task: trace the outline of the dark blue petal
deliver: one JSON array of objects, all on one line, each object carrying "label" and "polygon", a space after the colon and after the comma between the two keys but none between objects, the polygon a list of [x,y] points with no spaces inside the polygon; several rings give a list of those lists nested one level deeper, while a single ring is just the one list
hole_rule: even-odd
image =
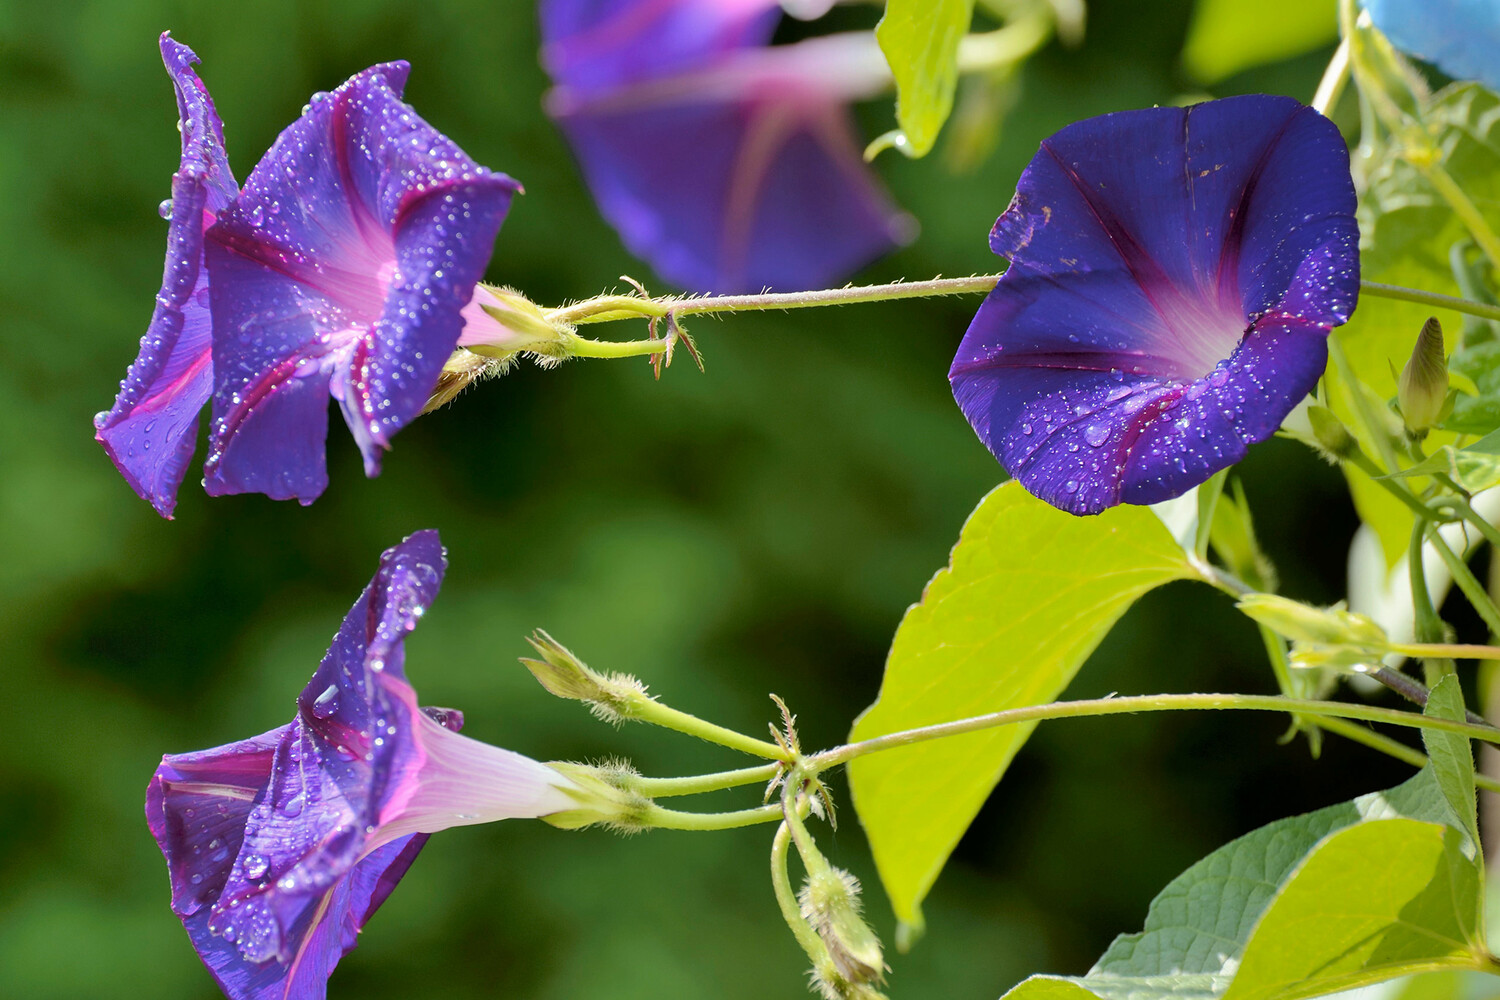
[{"label": "dark blue petal", "polygon": [[316,96],[301,118],[284,132],[249,177],[238,201],[209,232],[206,257],[215,331],[213,416],[206,482],[210,493],[260,492],[310,503],[326,486],[325,446],[327,394],[338,396],[372,476],[391,435],[420,413],[463,326],[461,313],[485,267],[517,182],[479,166],[398,99],[407,71],[403,63],[372,67],[329,94]]},{"label": "dark blue petal", "polygon": [[1479,81],[1492,90],[1500,90],[1500,0],[1361,0],[1374,24],[1399,48],[1434,64],[1444,72],[1457,79]]},{"label": "dark blue petal", "polygon": [[160,40],[161,54],[176,88],[181,130],[181,158],[178,172],[174,175],[164,277],[148,330],[111,410],[95,417],[96,436],[132,488],[166,517],[170,517],[196,443],[199,412],[208,399],[212,388],[208,277],[203,268],[203,232],[236,195],[235,183],[226,158],[222,128],[208,91],[191,67],[198,61],[190,49],[163,34]]},{"label": "dark blue petal", "polygon": [[1326,333],[1350,315],[1358,292],[1358,238],[1346,148],[1331,122],[1289,99],[1253,95],[1194,106],[1119,113],[1073,124],[1044,142],[990,236],[993,250],[1011,258],[1011,266],[978,312],[956,356],[950,377],[960,408],[1000,462],[1036,496],[1074,513],[1094,513],[1120,502],[1151,503],[1179,495],[1243,456],[1247,446],[1270,435],[1293,406],[1313,387],[1326,361]]}]

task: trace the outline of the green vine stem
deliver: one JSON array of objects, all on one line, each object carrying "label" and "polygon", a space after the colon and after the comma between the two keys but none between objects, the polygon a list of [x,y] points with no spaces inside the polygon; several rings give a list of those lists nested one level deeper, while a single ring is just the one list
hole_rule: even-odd
[{"label": "green vine stem", "polygon": [[616,707],[622,717],[651,724],[682,733],[755,756],[783,762],[788,759],[788,752],[776,744],[751,737],[701,719],[688,713],[675,709],[648,697],[643,696]]},{"label": "green vine stem", "polygon": [[782,807],[779,802],[764,806],[734,811],[714,813],[696,813],[668,809],[653,805],[644,810],[639,818],[640,827],[693,831],[713,831],[733,829],[776,821],[782,818]]},{"label": "green vine stem", "polygon": [[[971,294],[985,294],[993,289],[1001,276],[997,273],[955,278],[940,278],[797,292],[691,297],[605,294],[544,312],[551,322],[578,325],[639,318],[660,319],[670,314],[680,317],[754,311],[771,311]],[[1500,307],[1467,299],[1390,284],[1362,281],[1361,288],[1364,294],[1424,304],[1482,318],[1500,321]]]},{"label": "green vine stem", "polygon": [[1500,745],[1500,727],[1424,716],[1399,710],[1340,702],[1294,699],[1281,696],[1220,694],[1164,694],[1058,702],[1037,706],[1028,706],[897,732],[827,750],[803,759],[802,765],[808,773],[817,773],[867,754],[1006,725],[1034,721],[1162,711],[1204,710],[1241,710],[1285,712],[1312,716],[1385,723],[1410,728],[1437,730]]},{"label": "green vine stem", "polygon": [[621,786],[650,798],[663,798],[699,794],[771,781],[784,769],[781,763],[772,763],[753,767],[693,776],[669,778],[656,778],[631,776],[621,779]]}]

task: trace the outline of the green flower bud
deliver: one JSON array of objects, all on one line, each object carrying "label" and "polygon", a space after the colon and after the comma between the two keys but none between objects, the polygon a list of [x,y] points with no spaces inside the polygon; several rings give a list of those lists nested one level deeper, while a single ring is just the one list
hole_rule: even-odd
[{"label": "green flower bud", "polygon": [[1241,598],[1237,606],[1248,616],[1288,639],[1320,646],[1350,646],[1362,648],[1385,649],[1388,644],[1387,634],[1378,624],[1366,616],[1348,611],[1341,606],[1318,608],[1296,601],[1271,594],[1257,593]]},{"label": "green flower bud", "polygon": [[823,985],[834,987],[836,996],[845,997],[879,995],[866,988],[868,984],[883,982],[886,969],[879,939],[861,917],[859,881],[849,872],[824,864],[811,866],[808,877],[799,895],[802,917],[815,929],[827,948],[835,973],[834,982]]},{"label": "green flower bud", "polygon": [[592,670],[574,654],[541,629],[527,639],[542,659],[522,657],[521,661],[548,692],[561,698],[586,702],[594,716],[617,725],[627,716],[625,710],[630,704],[649,699],[644,687],[636,678],[616,673],[605,675]]},{"label": "green flower bud", "polygon": [[1411,357],[1400,374],[1398,382],[1398,403],[1407,428],[1415,437],[1422,437],[1443,418],[1449,392],[1449,379],[1442,328],[1436,318],[1429,318],[1424,324],[1419,334]]},{"label": "green flower bud", "polygon": [[1354,453],[1358,446],[1357,441],[1331,410],[1326,407],[1314,404],[1308,407],[1307,415],[1317,447],[1335,464]]},{"label": "green flower bud", "polygon": [[552,813],[543,817],[543,821],[562,829],[575,829],[595,825],[604,825],[619,832],[634,833],[647,828],[652,801],[642,794],[620,787],[619,778],[622,773],[635,773],[628,766],[616,763],[599,766],[566,762],[550,762],[546,765],[571,780],[571,787],[561,789],[578,804],[576,808]]}]

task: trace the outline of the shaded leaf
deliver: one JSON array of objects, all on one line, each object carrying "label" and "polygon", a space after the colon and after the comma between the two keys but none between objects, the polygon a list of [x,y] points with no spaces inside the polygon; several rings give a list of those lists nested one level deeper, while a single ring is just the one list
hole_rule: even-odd
[{"label": "shaded leaf", "polygon": [[1171,882],[1151,904],[1142,933],[1119,936],[1092,970],[1082,977],[1032,977],[1009,992],[1005,1000],[1074,1000],[1091,996],[1104,1000],[1166,1000],[1172,998],[1302,996],[1334,990],[1330,976],[1381,978],[1426,968],[1480,968],[1467,943],[1475,940],[1480,871],[1464,850],[1464,837],[1430,768],[1394,789],[1266,825],[1214,851]]},{"label": "shaded leaf", "polygon": [[1450,825],[1397,818],[1361,824],[1331,835],[1312,853],[1265,913],[1250,940],[1225,1000],[1294,1000],[1363,985],[1414,972],[1480,967],[1472,950],[1480,939],[1478,920],[1482,876],[1464,852],[1467,837]]},{"label": "shaded leaf", "polygon": [[[948,568],[937,572],[919,603],[908,610],[894,638],[878,700],[855,723],[850,740],[862,740],[903,729],[1049,701],[1060,693],[1119,616],[1141,595],[1167,581],[1195,576],[1185,553],[1150,509],[1121,506],[1089,518],[1068,515],[1030,496],[1016,482],[1007,482],[984,499],[964,527]],[[958,841],[1035,724],[997,728],[858,758],[848,767],[853,802],[869,837],[877,866],[898,918],[912,931],[921,929],[920,904]]]}]

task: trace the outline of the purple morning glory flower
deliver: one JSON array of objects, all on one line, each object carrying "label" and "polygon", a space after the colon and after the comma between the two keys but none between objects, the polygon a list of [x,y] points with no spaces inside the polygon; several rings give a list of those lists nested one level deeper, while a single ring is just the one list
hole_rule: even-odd
[{"label": "purple morning glory flower", "polygon": [[488,330],[498,324],[470,306],[518,182],[478,165],[399,99],[409,69],[405,63],[383,64],[359,73],[330,94],[316,94],[299,119],[283,132],[237,193],[225,158],[220,124],[205,88],[189,67],[197,58],[185,47],[163,35],[162,52],[176,83],[183,120],[182,166],[174,180],[166,275],[155,315],[113,410],[96,418],[100,439],[130,484],[168,517],[194,447],[199,409],[211,396],[213,417],[204,483],[210,495],[251,492],[309,503],[327,487],[325,447],[329,395],[338,400],[372,477],[392,436],[420,413],[469,320]]},{"label": "purple morning glory flower", "polygon": [[156,306],[137,358],[125,378],[113,408],[95,417],[96,436],[129,484],[163,515],[170,517],[196,443],[199,412],[211,395],[213,376],[210,351],[209,276],[203,265],[204,233],[238,193],[228,164],[221,124],[207,90],[190,66],[199,61],[191,50],[164,33],[159,37],[162,57],[176,89],[181,131],[181,161],[172,183],[172,199],[161,207],[170,220],[165,270]]},{"label": "purple morning glory flower", "polygon": [[990,232],[991,248],[1012,262],[969,326],[949,374],[955,397],[977,434],[1012,475],[1037,497],[1074,514],[1092,514],[1121,502],[1150,504],[1177,496],[1243,457],[1249,444],[1265,439],[1313,387],[1327,363],[1327,334],[1352,314],[1359,290],[1358,233],[1347,149],[1336,128],[1322,115],[1290,99],[1253,94],[1182,108],[1167,107],[1110,114],[1072,124],[1046,140],[1021,176],[1014,199]]},{"label": "purple morning glory flower", "polygon": [[889,85],[889,71],[870,33],[827,36],[785,46],[768,46],[781,12],[774,0],[542,0],[543,61],[557,85],[546,101],[576,153],[602,212],[628,247],[671,282],[697,291],[732,292],[809,288],[836,282],[910,237],[911,221],[895,208],[863,162],[846,103],[877,94]]},{"label": "purple morning glory flower", "polygon": [[458,735],[463,716],[452,710],[420,708],[403,671],[403,642],[436,594],[447,562],[436,532],[424,530],[384,553],[376,576],[352,608],[320,666],[300,696],[294,721],[260,736],[211,750],[165,756],[147,788],[147,821],[168,863],[174,909],[201,957],[231,1000],[305,1000],[325,997],[327,979],[340,958],[354,948],[361,928],[387,898],[431,833],[453,826],[556,813],[576,806],[567,777],[529,758]]},{"label": "purple morning glory flower", "polygon": [[1431,62],[1456,79],[1477,80],[1492,90],[1500,91],[1500,6],[1500,0],[1361,0],[1374,23],[1398,48]]},{"label": "purple morning glory flower", "polygon": [[330,94],[316,94],[301,118],[281,134],[207,237],[214,331],[213,420],[205,484],[210,495],[255,491],[309,503],[328,485],[324,454],[329,394],[338,400],[372,477],[391,436],[420,414],[465,325],[462,312],[473,296],[518,183],[478,165],[399,100],[409,67],[393,62],[362,71]]}]

